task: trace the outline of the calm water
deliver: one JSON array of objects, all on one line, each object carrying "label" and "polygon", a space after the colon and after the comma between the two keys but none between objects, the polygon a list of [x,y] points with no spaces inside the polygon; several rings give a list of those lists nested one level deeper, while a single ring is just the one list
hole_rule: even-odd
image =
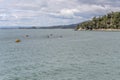
[{"label": "calm water", "polygon": [[[0,30],[0,80],[120,80],[120,32],[105,32],[85,31],[75,31],[67,29],[65,30],[53,29],[47,30],[39,30],[41,29],[35,30],[20,30],[15,29],[11,30]],[[21,39],[21,43],[15,43],[16,38],[17,39]],[[27,38],[25,37],[28,33],[29,37]],[[48,35],[52,35],[50,36],[48,38]]]}]

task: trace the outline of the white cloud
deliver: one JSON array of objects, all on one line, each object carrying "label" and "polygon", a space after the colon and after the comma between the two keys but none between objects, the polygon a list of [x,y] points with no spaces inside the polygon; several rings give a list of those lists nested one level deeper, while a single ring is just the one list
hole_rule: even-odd
[{"label": "white cloud", "polygon": [[58,12],[54,13],[51,13],[49,14],[55,17],[65,19],[71,19],[78,18],[80,17],[76,17],[75,14],[76,13],[80,11],[76,9],[63,9]]},{"label": "white cloud", "polygon": [[3,0],[0,0],[1,3]]},{"label": "white cloud", "polygon": [[72,16],[75,15],[73,14],[80,11],[77,9],[63,9],[59,12],[63,15],[67,15],[70,16],[68,15]]},{"label": "white cloud", "polygon": [[[106,12],[115,11],[120,11],[120,7],[119,5],[120,1],[118,0],[95,0],[97,1],[89,0],[55,0],[0,0],[0,20],[6,20],[6,23],[14,20],[15,24],[17,20],[17,23],[25,24],[29,25],[34,24],[39,25],[37,24],[41,25],[42,23],[46,23],[46,21],[51,20],[51,22],[49,22],[45,25],[53,25],[59,23],[63,24],[76,23],[82,21],[80,20],[85,20],[91,18],[93,16],[98,15],[102,15],[108,13]],[[26,24],[25,22],[24,20],[26,20]],[[28,23],[27,21],[28,19]]]}]

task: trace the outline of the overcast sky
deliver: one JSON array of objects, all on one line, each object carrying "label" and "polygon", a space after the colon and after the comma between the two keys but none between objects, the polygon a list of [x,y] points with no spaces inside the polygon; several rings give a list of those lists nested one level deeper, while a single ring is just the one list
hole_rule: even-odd
[{"label": "overcast sky", "polygon": [[61,25],[68,24],[77,23],[90,19],[94,16],[99,16],[107,13],[113,11],[120,11],[120,0],[0,0],[0,26],[46,26],[57,25]]}]

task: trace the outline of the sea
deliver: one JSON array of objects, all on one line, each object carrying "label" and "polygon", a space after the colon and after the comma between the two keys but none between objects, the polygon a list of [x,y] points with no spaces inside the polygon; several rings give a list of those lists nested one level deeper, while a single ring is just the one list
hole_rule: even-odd
[{"label": "sea", "polygon": [[[120,80],[120,32],[104,31],[75,31],[71,29],[0,29],[0,80]],[[19,41],[21,42],[16,42],[17,39],[21,40]]]}]

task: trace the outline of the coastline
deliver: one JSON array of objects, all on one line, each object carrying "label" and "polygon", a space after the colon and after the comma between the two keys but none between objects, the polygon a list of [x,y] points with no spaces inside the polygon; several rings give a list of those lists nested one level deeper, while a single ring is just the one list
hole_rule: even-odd
[{"label": "coastline", "polygon": [[95,29],[89,30],[83,29],[79,29],[76,31],[120,31],[120,29]]}]

